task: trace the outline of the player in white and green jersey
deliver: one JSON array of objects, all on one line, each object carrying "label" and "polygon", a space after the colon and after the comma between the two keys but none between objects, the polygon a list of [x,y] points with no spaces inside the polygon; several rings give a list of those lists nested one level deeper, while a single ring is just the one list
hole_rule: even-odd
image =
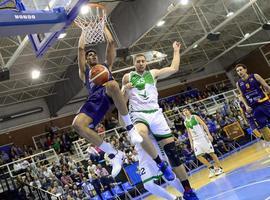
[{"label": "player in white and green jersey", "polygon": [[[191,146],[198,160],[207,166],[209,170],[209,176],[210,178],[216,175],[219,175],[223,173],[223,171],[219,160],[217,156],[214,151],[214,149],[212,143],[213,139],[206,124],[204,122],[200,117],[196,115],[192,115],[190,111],[186,108],[183,109],[183,114],[185,117],[185,121],[184,123],[188,133]],[[215,167],[210,164],[208,160],[207,160],[203,157],[206,153],[210,155],[214,161],[216,166]]]},{"label": "player in white and green jersey", "polygon": [[176,175],[180,179],[182,184],[185,189],[184,195],[184,199],[197,199],[196,195],[191,188],[185,168],[182,162],[181,156],[176,148],[174,138],[161,109],[158,104],[158,94],[156,86],[156,80],[167,77],[175,73],[179,70],[180,60],[180,43],[174,41],[173,46],[174,52],[171,66],[159,69],[146,70],[146,57],[142,54],[137,54],[134,58],[135,71],[125,74],[122,81],[124,94],[129,99],[129,111],[132,121],[135,125],[136,130],[138,131],[143,138],[141,145],[146,152],[155,160],[165,177],[168,175],[169,179],[173,177],[164,170],[163,164],[149,137],[150,132],[163,148]]}]

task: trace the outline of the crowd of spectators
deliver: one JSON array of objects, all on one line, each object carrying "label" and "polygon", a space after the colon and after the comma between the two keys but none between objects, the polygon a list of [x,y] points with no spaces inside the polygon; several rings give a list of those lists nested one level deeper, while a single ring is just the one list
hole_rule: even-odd
[{"label": "crowd of spectators", "polygon": [[27,145],[23,145],[23,147],[22,148],[16,145],[13,144],[0,151],[0,165],[2,165],[19,159],[22,158],[29,156],[35,153],[36,152],[33,147]]},{"label": "crowd of spectators", "polygon": [[[96,195],[100,195],[102,191],[110,189],[117,184],[113,178],[109,175],[110,168],[110,160],[107,155],[100,149],[92,144],[88,144],[86,149],[87,157],[86,156],[87,163],[80,162],[76,163],[68,157],[60,154],[71,150],[72,141],[79,139],[77,134],[70,129],[61,130],[52,123],[46,127],[47,136],[40,141],[44,150],[54,148],[59,155],[59,161],[46,166],[47,163],[40,163],[36,165],[31,165],[31,163],[25,163],[23,170],[26,172],[24,176],[18,176],[18,183],[23,182],[36,187],[41,188],[59,196],[62,195],[66,199],[87,199]],[[160,101],[160,105],[165,111],[169,112],[169,122],[177,142],[180,151],[182,151],[183,157],[186,163],[197,160],[190,145],[184,123],[184,119],[178,107],[219,93],[228,88],[223,88],[212,88],[202,92],[188,88],[187,92]],[[214,114],[209,115],[204,108],[202,110],[200,104],[196,104],[193,111],[204,119],[214,140],[213,143],[216,150],[222,154],[228,153],[231,149],[232,140],[228,138],[223,129],[225,126],[238,121],[244,129],[246,126],[241,118],[236,99],[224,102],[223,106],[218,108]],[[103,133],[107,130],[110,130],[114,128],[119,127],[119,123],[115,116],[106,119],[96,127],[96,131],[116,148],[126,153],[124,165],[129,165],[138,161],[138,155],[133,145],[131,145],[123,129],[117,129],[118,134],[112,134],[108,136]],[[1,152],[1,160],[10,161],[12,158],[25,156],[34,152],[32,148],[26,147],[27,153],[15,145],[12,149],[11,157],[3,152]],[[22,184],[21,189],[22,195],[30,195]]]},{"label": "crowd of spectators", "polygon": [[113,178],[110,175],[107,169],[100,164],[95,164],[90,159],[86,165],[81,162],[76,163],[68,157],[61,154],[59,156],[59,161],[51,163],[50,164],[46,163],[29,164],[25,170],[23,175],[18,175],[17,180],[20,193],[21,197],[34,198],[34,194],[30,191],[28,185],[33,186],[44,190],[68,200],[74,199],[79,200],[88,199],[97,195],[99,195],[104,191],[110,189],[117,184]]},{"label": "crowd of spectators", "polygon": [[198,90],[198,89],[187,86],[186,90],[183,90],[179,93],[175,95],[158,100],[160,105],[163,109],[163,111],[167,111],[172,110],[177,106],[183,106],[212,96],[225,92],[233,88],[230,88],[230,85],[221,83],[221,84],[211,86],[211,87],[206,88],[203,90]]}]

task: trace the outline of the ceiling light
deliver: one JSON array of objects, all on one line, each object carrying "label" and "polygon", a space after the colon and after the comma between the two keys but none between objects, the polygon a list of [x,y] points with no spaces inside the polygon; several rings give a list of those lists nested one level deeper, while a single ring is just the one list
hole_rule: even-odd
[{"label": "ceiling light", "polygon": [[163,20],[162,20],[158,22],[157,25],[159,27],[163,25],[164,25],[165,21]]},{"label": "ceiling light", "polygon": [[90,10],[89,6],[87,5],[83,5],[80,10],[80,14],[84,15],[88,13]]},{"label": "ceiling light", "polygon": [[187,5],[189,2],[189,0],[180,0],[180,3],[183,5]]},{"label": "ceiling light", "polygon": [[61,33],[58,37],[58,39],[60,39],[64,38],[67,34],[68,33]]},{"label": "ceiling light", "polygon": [[198,47],[198,44],[195,44],[193,47],[194,49]]},{"label": "ceiling light", "polygon": [[32,79],[38,79],[40,76],[40,71],[38,70],[33,70],[31,73]]},{"label": "ceiling light", "polygon": [[250,33],[246,33],[244,36],[244,38],[248,38],[250,35]]},{"label": "ceiling light", "polygon": [[218,41],[220,37],[221,32],[220,34],[220,32],[216,32],[214,33],[210,33],[207,35],[207,39],[211,41]]},{"label": "ceiling light", "polygon": [[265,30],[270,30],[270,22],[268,22],[264,24],[263,23],[262,28]]},{"label": "ceiling light", "polygon": [[233,15],[234,13],[235,12],[230,12],[228,13],[227,13],[226,17],[229,17]]}]

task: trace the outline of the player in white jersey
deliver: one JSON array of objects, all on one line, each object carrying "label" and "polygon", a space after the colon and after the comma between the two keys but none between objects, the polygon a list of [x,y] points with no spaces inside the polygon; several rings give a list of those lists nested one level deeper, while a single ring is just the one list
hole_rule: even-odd
[{"label": "player in white jersey", "polygon": [[[223,168],[222,170],[221,164],[217,156],[214,151],[214,149],[212,143],[213,139],[206,124],[204,122],[200,117],[196,115],[192,115],[190,111],[186,108],[183,109],[183,114],[185,117],[185,121],[184,123],[187,130],[191,146],[198,160],[208,167],[209,171],[209,176],[210,178],[214,176],[219,175],[223,173]],[[210,164],[209,161],[204,158],[204,154],[208,154],[211,156],[214,161],[216,166],[215,167]]]},{"label": "player in white jersey", "polygon": [[[135,71],[125,74],[122,81],[123,91],[129,102],[129,113],[136,129],[144,139],[141,145],[146,152],[158,163],[161,160],[149,137],[149,133],[151,132],[155,139],[163,148],[176,175],[179,179],[185,189],[184,194],[184,199],[189,200],[197,200],[198,198],[191,188],[185,168],[182,162],[181,156],[176,148],[174,138],[163,114],[158,104],[158,94],[156,86],[156,80],[167,77],[175,73],[179,70],[180,60],[180,43],[174,41],[173,46],[173,59],[170,67],[159,69],[146,70],[146,57],[142,54],[137,54],[134,58]],[[163,170],[164,177],[168,177],[166,171]],[[163,167],[158,164],[161,171]]]},{"label": "player in white jersey", "polygon": [[[143,149],[140,144],[136,144],[138,145],[135,145],[135,150],[137,151],[139,159],[139,172],[145,189],[149,191],[151,193],[155,195],[163,198],[167,200],[180,200],[183,199],[172,194],[167,191],[162,187],[156,184],[155,184],[154,180],[157,180],[162,177],[162,173],[159,169],[156,164],[153,160]],[[182,193],[185,191],[177,178],[172,181],[166,181],[166,179],[164,179],[167,183]],[[150,138],[153,144],[159,155],[159,156],[165,160],[167,160],[167,158],[164,152],[161,152],[160,148],[155,140],[151,135]]]}]

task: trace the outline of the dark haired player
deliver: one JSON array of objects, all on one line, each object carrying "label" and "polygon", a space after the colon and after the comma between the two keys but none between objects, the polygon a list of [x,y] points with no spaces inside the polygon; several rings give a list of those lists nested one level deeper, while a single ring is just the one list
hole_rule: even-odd
[{"label": "dark haired player", "polygon": [[236,71],[240,78],[237,82],[236,85],[242,97],[242,99],[248,113],[252,113],[255,120],[256,120],[258,127],[259,130],[262,134],[265,140],[268,142],[270,141],[270,130],[268,127],[268,125],[270,117],[270,104],[268,95],[266,95],[270,93],[270,87],[266,82],[260,75],[256,74],[248,74],[247,71],[247,67],[243,64],[237,64],[235,68]]},{"label": "dark haired player", "polygon": [[[111,144],[104,141],[103,140],[94,129],[94,128],[102,119],[112,105],[114,104],[118,110],[124,122],[132,143],[135,144],[141,143],[143,139],[136,131],[130,119],[126,105],[121,91],[117,82],[113,78],[111,72],[109,81],[103,85],[95,85],[89,78],[89,74],[91,74],[91,68],[100,63],[97,54],[94,50],[85,51],[85,38],[83,32],[79,40],[78,55],[79,75],[81,80],[83,81],[89,93],[88,99],[80,109],[77,115],[74,119],[73,124],[74,129],[89,142],[97,146],[102,150],[107,153],[112,160],[112,170],[111,174],[114,178],[120,172],[123,161],[124,153],[115,149]],[[115,47],[112,35],[106,26],[104,33],[107,40],[106,58],[106,62],[102,64],[107,67],[109,71],[111,71],[115,56]]]}]

